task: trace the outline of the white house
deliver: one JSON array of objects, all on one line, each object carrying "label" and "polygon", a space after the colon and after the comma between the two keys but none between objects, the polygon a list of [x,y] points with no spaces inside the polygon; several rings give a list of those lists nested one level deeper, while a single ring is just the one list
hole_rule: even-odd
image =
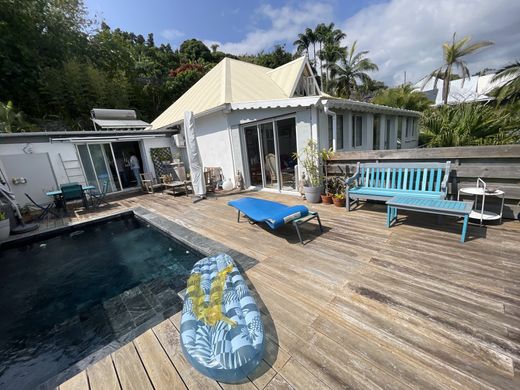
[{"label": "white house", "polygon": [[243,174],[246,186],[254,186],[279,191],[296,191],[300,177],[293,154],[300,151],[311,138],[317,140],[320,149],[331,147],[335,150],[357,150],[415,148],[418,144],[418,112],[410,111],[334,97],[321,92],[306,57],[302,57],[275,69],[271,69],[232,59],[225,58],[151,123],[153,130],[177,128],[182,132],[184,111],[193,111],[195,118],[196,133],[204,167],[222,167],[224,177],[233,179],[238,170]]}]

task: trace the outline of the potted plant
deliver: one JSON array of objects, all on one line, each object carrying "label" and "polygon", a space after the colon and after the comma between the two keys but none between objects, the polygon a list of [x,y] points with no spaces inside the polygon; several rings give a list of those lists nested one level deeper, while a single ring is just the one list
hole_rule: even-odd
[{"label": "potted plant", "polygon": [[334,153],[331,147],[330,149],[322,149],[320,153],[321,158],[323,163],[325,175],[324,184],[324,193],[321,195],[321,199],[324,204],[332,204],[332,200],[333,194],[330,187],[331,182],[329,181],[328,174],[327,161],[333,157]]},{"label": "potted plant", "polygon": [[333,198],[333,202],[335,206],[340,207],[345,207],[346,203],[345,190],[344,178],[342,177],[336,177],[335,180],[335,189]]},{"label": "potted plant", "polygon": [[294,155],[305,170],[306,174],[303,186],[303,191],[306,199],[311,203],[320,203],[321,188],[319,167],[318,163],[319,157],[317,142],[311,139],[310,138],[306,145],[303,149],[301,153],[294,153]]},{"label": "potted plant", "polygon": [[0,241],[5,241],[3,240],[9,239],[8,238],[10,234],[10,222],[5,212],[0,211]]}]

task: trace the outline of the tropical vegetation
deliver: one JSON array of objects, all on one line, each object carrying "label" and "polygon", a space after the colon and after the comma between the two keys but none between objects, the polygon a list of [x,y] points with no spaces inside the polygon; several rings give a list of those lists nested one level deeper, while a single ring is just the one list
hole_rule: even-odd
[{"label": "tropical vegetation", "polygon": [[456,40],[456,33],[453,33],[452,42],[445,42],[443,45],[443,55],[444,63],[430,74],[425,81],[426,82],[434,78],[434,88],[436,88],[437,83],[441,78],[443,81],[443,100],[444,104],[448,104],[448,100],[450,87],[450,82],[454,73],[454,68],[458,69],[461,73],[462,82],[463,84],[465,79],[470,77],[470,72],[466,62],[465,57],[478,51],[483,48],[494,44],[490,41],[482,41],[471,43],[471,37],[467,36],[464,37],[459,40]]},{"label": "tropical vegetation", "polygon": [[373,103],[383,105],[404,109],[419,111],[423,111],[431,105],[431,101],[420,91],[417,90],[409,83],[393,88],[384,89],[379,91],[372,101]]},{"label": "tropical vegetation", "polygon": [[499,102],[508,101],[514,102],[520,100],[520,61],[517,61],[500,69],[492,79],[493,82],[503,82],[503,84],[494,91],[494,95],[498,98]]},{"label": "tropical vegetation", "polygon": [[419,124],[421,143],[429,147],[442,147],[515,143],[520,141],[520,122],[518,117],[506,109],[476,102],[453,105],[444,105],[426,110],[421,117]]}]

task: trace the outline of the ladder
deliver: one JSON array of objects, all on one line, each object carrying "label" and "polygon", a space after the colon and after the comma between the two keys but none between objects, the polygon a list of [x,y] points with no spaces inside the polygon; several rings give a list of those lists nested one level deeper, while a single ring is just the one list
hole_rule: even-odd
[{"label": "ladder", "polygon": [[78,159],[64,160],[61,154],[62,153],[58,153],[59,158],[61,162],[67,177],[69,183],[73,182],[77,182],[81,184],[86,184],[85,179],[82,168]]}]

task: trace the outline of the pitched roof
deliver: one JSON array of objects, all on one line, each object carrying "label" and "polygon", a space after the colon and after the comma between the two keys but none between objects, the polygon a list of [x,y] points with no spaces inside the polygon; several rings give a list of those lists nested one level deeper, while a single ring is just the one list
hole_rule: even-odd
[{"label": "pitched roof", "polygon": [[272,69],[233,59],[225,58],[212,69],[167,109],[152,122],[152,128],[156,129],[167,126],[182,120],[185,111],[192,111],[195,115],[215,109],[219,109],[226,104],[256,101],[261,100],[284,99],[291,98],[307,61],[306,57],[301,57],[277,68]]}]

